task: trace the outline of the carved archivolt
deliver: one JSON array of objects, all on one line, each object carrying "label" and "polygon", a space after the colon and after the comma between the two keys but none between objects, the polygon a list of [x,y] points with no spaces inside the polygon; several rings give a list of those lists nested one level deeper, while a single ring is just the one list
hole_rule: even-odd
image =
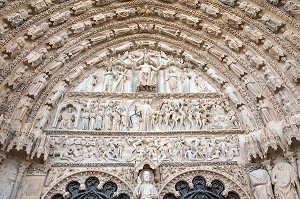
[{"label": "carved archivolt", "polygon": [[[266,1],[256,0],[249,2],[241,0],[212,0],[205,2],[194,0],[139,0],[129,1],[105,0],[52,0],[14,1],[0,0],[0,128],[0,148],[8,153],[14,149],[24,150],[29,159],[42,158],[52,164],[78,161],[112,164],[122,160],[123,152],[118,144],[127,145],[131,149],[124,157],[133,152],[139,160],[132,159],[125,164],[141,163],[146,158],[149,162],[159,159],[170,159],[174,162],[213,164],[230,160],[243,164],[249,161],[269,158],[273,150],[288,154],[293,150],[293,141],[299,140],[300,108],[300,68],[300,45],[299,2],[270,0]],[[242,198],[249,198],[247,189],[210,168],[197,171],[209,182],[216,178],[226,185],[225,194],[235,190]],[[186,175],[191,180],[196,171],[184,173],[168,183],[160,191],[173,190],[175,183]],[[173,161],[172,156],[176,141],[183,143],[180,160]],[[204,144],[198,141],[203,137],[211,152],[200,151]],[[150,146],[142,141],[145,137],[157,142]],[[61,192],[63,187],[54,187],[49,196],[57,191]],[[133,142],[127,142],[125,137],[142,143],[134,146]],[[96,156],[95,151],[101,145],[104,149]],[[117,137],[121,134],[125,138],[119,144]],[[77,174],[71,178],[82,180]],[[99,179],[106,175],[98,173]],[[179,139],[187,134],[187,139]],[[125,187],[117,178],[112,177]],[[150,154],[151,147],[155,148]]]}]

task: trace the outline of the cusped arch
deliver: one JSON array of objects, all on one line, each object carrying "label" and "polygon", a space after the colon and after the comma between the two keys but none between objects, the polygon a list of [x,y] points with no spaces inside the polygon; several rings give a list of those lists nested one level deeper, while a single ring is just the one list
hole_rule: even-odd
[{"label": "cusped arch", "polygon": [[[219,198],[216,196],[221,195],[226,196],[238,194],[241,199],[251,198],[249,194],[245,185],[240,184],[238,180],[234,179],[234,177],[219,171],[214,170],[200,169],[202,170],[191,169],[191,170],[178,173],[170,179],[165,182],[161,187],[159,191],[162,195],[167,197],[165,198],[173,198],[175,195],[188,196],[194,193],[195,190],[206,190],[208,186],[213,194],[209,197],[215,198]],[[186,186],[179,186],[180,183]],[[180,188],[182,193],[178,192]],[[189,195],[188,193],[191,191]]]},{"label": "cusped arch", "polygon": [[[68,191],[70,195],[72,190],[68,190],[70,183],[74,182],[78,188],[83,189],[83,187],[86,187],[87,191],[98,188],[99,189],[104,189],[112,186],[116,186],[114,192],[118,191],[120,198],[124,197],[126,198],[127,196],[121,194],[125,194],[131,196],[133,192],[132,182],[127,182],[127,181],[112,173],[105,171],[100,171],[89,169],[84,171],[80,171],[65,175],[59,178],[55,181],[51,182],[50,186],[47,186],[47,188],[44,188],[43,193],[41,198],[49,199],[57,195],[64,195]],[[86,181],[93,178],[94,179],[92,184]],[[104,192],[100,194],[108,194],[109,196],[113,196],[109,193],[104,193]],[[94,181],[99,183],[94,186]],[[79,193],[73,193],[76,195]],[[108,189],[111,190],[111,188]],[[106,198],[108,197],[103,197]]]}]

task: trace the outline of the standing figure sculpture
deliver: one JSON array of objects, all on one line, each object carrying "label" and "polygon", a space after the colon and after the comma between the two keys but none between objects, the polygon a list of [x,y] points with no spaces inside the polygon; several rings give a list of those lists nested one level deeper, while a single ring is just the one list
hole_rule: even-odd
[{"label": "standing figure sculpture", "polygon": [[112,87],[114,79],[114,73],[113,75],[112,67],[111,66],[107,66],[106,72],[104,74],[104,80],[103,87],[103,91],[107,91],[108,92],[112,91]]},{"label": "standing figure sculpture", "polygon": [[119,68],[119,72],[118,70],[115,74],[116,80],[113,87],[112,91],[115,92],[124,92],[126,80],[130,78],[129,77],[127,74],[127,69],[125,68]]},{"label": "standing figure sculpture", "polygon": [[274,199],[273,191],[272,188],[271,179],[267,171],[263,169],[258,169],[249,173],[250,178],[253,192],[255,199]]},{"label": "standing figure sculpture", "polygon": [[272,172],[272,182],[274,185],[274,190],[276,199],[298,199],[299,197],[300,188],[298,176],[295,170],[289,163],[285,162],[279,162],[273,167]]},{"label": "standing figure sculpture", "polygon": [[145,99],[142,105],[138,105],[137,110],[138,113],[139,111],[140,121],[139,130],[142,131],[147,131],[151,130],[151,123],[150,118],[152,114],[153,110],[150,104],[150,100],[149,99]]},{"label": "standing figure sculpture", "polygon": [[168,77],[166,81],[166,83],[167,81],[169,86],[170,92],[174,93],[177,93],[178,91],[178,83],[179,79],[178,81],[179,78],[177,72],[174,68],[170,68],[169,71]]},{"label": "standing figure sculpture", "polygon": [[192,72],[188,69],[190,68],[183,68],[182,71],[181,75],[182,89],[183,92],[191,92],[191,84],[192,80],[193,76],[192,78]]},{"label": "standing figure sculpture", "polygon": [[35,78],[35,79],[33,83],[31,84],[28,90],[28,96],[33,96],[33,98],[36,98],[37,96],[42,90],[46,84],[47,82],[48,75],[44,73],[43,73],[39,75]]},{"label": "standing figure sculpture", "polygon": [[134,192],[134,198],[139,199],[158,199],[159,196],[156,188],[152,183],[152,177],[153,175],[151,171],[149,170],[145,170],[141,172],[139,177],[138,178],[138,184],[135,189]]}]

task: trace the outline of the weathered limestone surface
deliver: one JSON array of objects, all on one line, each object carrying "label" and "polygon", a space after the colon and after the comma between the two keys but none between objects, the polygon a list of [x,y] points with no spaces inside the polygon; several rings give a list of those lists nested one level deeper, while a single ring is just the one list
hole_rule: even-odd
[{"label": "weathered limestone surface", "polygon": [[72,0],[40,0],[24,1],[0,0],[0,199],[62,199],[87,198],[126,199],[132,198],[149,199],[163,198],[167,199],[190,198],[192,193],[198,198],[247,199],[273,199],[299,198],[300,138],[300,62],[299,49],[300,45],[299,2],[290,0],[285,1],[269,0],[265,1],[255,0],[251,2],[242,0],[213,0],[204,2],[197,0],[145,0],[141,1],[101,0],[76,1]]}]

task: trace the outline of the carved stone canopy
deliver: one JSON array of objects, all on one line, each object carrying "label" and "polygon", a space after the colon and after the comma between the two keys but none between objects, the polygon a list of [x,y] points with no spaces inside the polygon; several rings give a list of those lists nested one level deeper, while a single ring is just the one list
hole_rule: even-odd
[{"label": "carved stone canopy", "polygon": [[137,172],[141,170],[147,165],[149,167],[151,168],[149,169],[155,170],[159,167],[159,163],[156,163],[147,156],[147,157],[144,158],[140,163],[135,166],[135,172]]}]

